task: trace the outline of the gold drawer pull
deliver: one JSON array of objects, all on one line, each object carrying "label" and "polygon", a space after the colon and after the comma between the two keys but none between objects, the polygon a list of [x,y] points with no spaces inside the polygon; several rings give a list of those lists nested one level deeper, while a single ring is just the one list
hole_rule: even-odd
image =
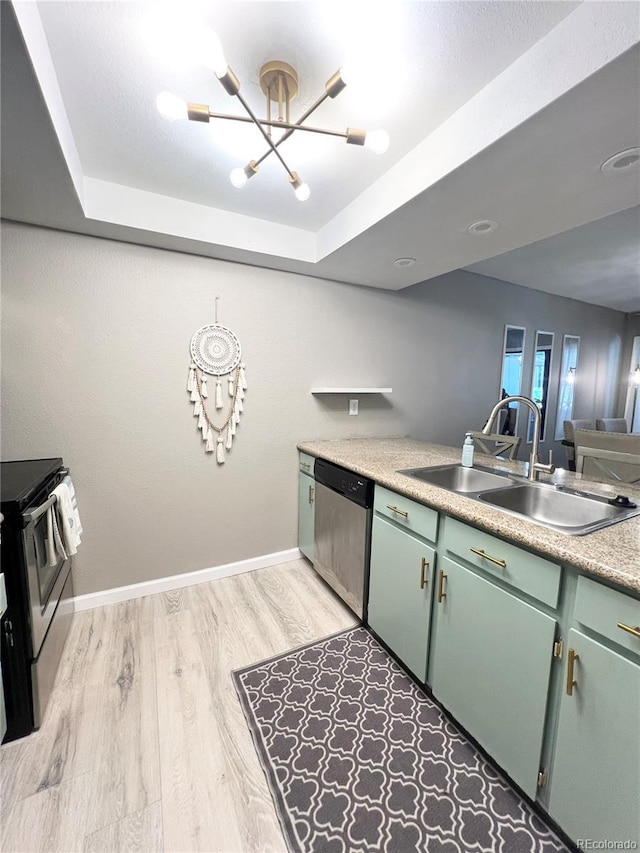
[{"label": "gold drawer pull", "polygon": [[310,463],[302,462],[300,463],[300,467],[309,470],[311,466]]},{"label": "gold drawer pull", "polygon": [[396,507],[391,505],[387,505],[387,509],[388,509],[406,518],[408,518],[408,511],[403,511]]},{"label": "gold drawer pull", "polygon": [[310,485],[309,486],[309,490],[308,501],[310,505],[313,504],[314,497],[313,496],[314,491],[314,487]]},{"label": "gold drawer pull", "polygon": [[444,598],[446,598],[447,594],[444,590],[444,582],[447,577],[444,571],[441,570],[439,574],[438,597],[438,603],[442,602]]},{"label": "gold drawer pull", "polygon": [[504,560],[495,558],[487,554],[481,549],[470,548],[471,552],[485,559],[502,568],[506,568],[507,564]]},{"label": "gold drawer pull", "polygon": [[574,662],[579,660],[579,655],[574,651],[576,650],[570,648],[568,651],[567,668],[567,673],[566,692],[568,696],[573,696],[573,687],[577,686],[577,682],[574,678]]},{"label": "gold drawer pull", "polygon": [[636,638],[640,638],[640,626],[636,626],[632,627],[618,621],[617,627],[624,631],[629,633]]},{"label": "gold drawer pull", "polygon": [[427,583],[426,570],[429,566],[429,562],[423,557],[421,561],[421,565],[420,588],[424,589]]}]

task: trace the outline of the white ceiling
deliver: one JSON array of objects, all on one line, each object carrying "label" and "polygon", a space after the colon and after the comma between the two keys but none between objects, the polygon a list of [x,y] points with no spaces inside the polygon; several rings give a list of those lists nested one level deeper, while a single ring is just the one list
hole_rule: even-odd
[{"label": "white ceiling", "polygon": [[[607,217],[639,204],[640,172],[603,176],[598,166],[614,152],[639,145],[640,109],[638,98],[640,4],[633,2],[380,2],[265,2],[172,3],[14,2],[29,61],[3,2],[2,144],[3,217],[397,290],[460,267],[623,310],[640,310],[640,284],[626,248],[636,220],[628,216],[625,244],[613,249],[618,228],[600,227]],[[344,62],[361,72],[337,99],[324,103],[309,123],[338,129],[387,127],[393,142],[382,157],[335,139],[299,133],[281,147],[288,162],[311,187],[311,199],[298,203],[279,164],[272,156],[243,190],[235,190],[227,179],[230,169],[264,153],[264,144],[255,128],[229,123],[168,123],[155,112],[155,95],[164,88],[218,111],[241,114],[240,104],[226,94],[211,72],[192,66],[179,68],[157,34],[159,13],[168,7],[174,16],[171,31],[179,34],[187,10],[215,28],[250,105],[263,116],[265,100],[258,87],[258,70],[267,59],[283,59],[298,68],[301,86],[291,111],[294,119],[322,92],[325,80]],[[566,262],[573,264],[572,276],[561,276],[564,240],[552,241],[546,266],[545,238],[595,221],[586,241],[568,243]],[[578,269],[578,255],[604,233],[600,273]],[[481,238],[467,234],[468,224],[484,218],[497,220],[499,229]],[[398,271],[392,261],[402,255],[416,258],[416,265]]]}]

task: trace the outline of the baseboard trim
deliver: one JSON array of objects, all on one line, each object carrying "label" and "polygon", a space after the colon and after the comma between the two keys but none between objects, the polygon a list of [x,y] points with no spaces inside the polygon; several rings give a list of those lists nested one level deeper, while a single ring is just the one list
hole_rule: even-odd
[{"label": "baseboard trim", "polygon": [[278,552],[223,565],[157,579],[82,595],[75,596],[75,611],[87,610],[106,605],[134,599],[162,592],[166,592],[279,564],[301,559],[303,555],[297,547],[287,550]]}]

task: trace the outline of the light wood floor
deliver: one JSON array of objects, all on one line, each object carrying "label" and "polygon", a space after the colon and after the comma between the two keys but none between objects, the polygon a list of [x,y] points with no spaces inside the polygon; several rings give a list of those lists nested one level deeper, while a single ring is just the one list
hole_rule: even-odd
[{"label": "light wood floor", "polygon": [[277,818],[229,672],[355,624],[354,617],[318,578],[305,560],[76,614],[46,718],[39,732],[0,748],[2,853],[62,852],[113,853],[121,851],[286,851]]}]

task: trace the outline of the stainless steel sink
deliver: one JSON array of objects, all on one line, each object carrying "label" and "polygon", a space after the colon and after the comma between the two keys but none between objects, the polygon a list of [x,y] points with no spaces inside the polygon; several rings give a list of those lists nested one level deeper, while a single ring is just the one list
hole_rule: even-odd
[{"label": "stainless steel sink", "polygon": [[454,492],[464,494],[478,492],[506,485],[511,481],[505,480],[506,475],[497,474],[477,467],[470,468],[455,464],[432,467],[409,469],[398,472]]},{"label": "stainless steel sink", "polygon": [[640,514],[640,507],[623,507],[611,505],[606,498],[550,484],[525,482],[514,474],[499,473],[492,469],[479,467],[467,468],[457,464],[401,470],[397,472],[484,503],[509,514],[526,518],[543,526],[572,535],[583,535]]},{"label": "stainless steel sink", "polygon": [[509,488],[487,491],[477,495],[478,500],[515,515],[523,516],[545,526],[567,533],[581,535],[639,514],[640,508],[623,508],[611,505],[606,498],[582,493],[572,490],[560,489],[551,485],[527,483]]}]

